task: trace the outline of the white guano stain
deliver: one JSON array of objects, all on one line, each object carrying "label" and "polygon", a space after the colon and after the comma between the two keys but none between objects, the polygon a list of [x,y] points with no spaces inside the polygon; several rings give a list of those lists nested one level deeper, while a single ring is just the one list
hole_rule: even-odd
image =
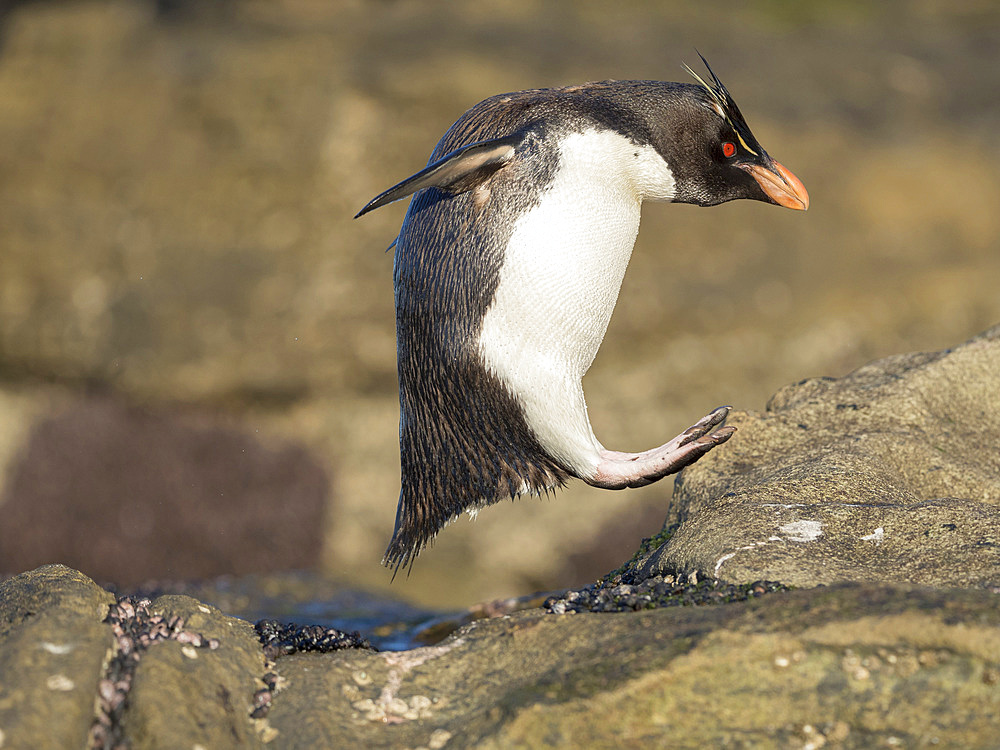
[{"label": "white guano stain", "polygon": [[[822,534],[822,522],[814,520],[798,520],[780,526],[778,530],[781,536],[771,535],[764,541],[756,542],[739,547],[733,551],[724,554],[717,559],[714,568],[714,576],[718,579],[723,564],[734,557],[740,552],[754,549],[775,542],[785,542],[804,543],[814,541]],[[796,505],[768,504],[767,507],[787,508],[794,507],[803,507]]]},{"label": "white guano stain", "polygon": [[446,644],[415,649],[404,652],[394,652],[378,654],[389,668],[385,683],[376,699],[369,698],[353,702],[351,706],[367,720],[389,724],[396,724],[414,720],[432,718],[432,707],[435,700],[423,695],[414,695],[407,699],[400,697],[399,693],[403,685],[403,679],[409,671],[429,661],[440,657],[465,643],[464,639],[459,638]]},{"label": "white guano stain", "polygon": [[870,541],[874,542],[878,544],[882,542],[884,537],[884,527],[880,527],[882,526],[876,528],[872,534],[861,537],[862,541]]},{"label": "white guano stain", "polygon": [[63,692],[71,691],[75,688],[75,684],[70,678],[63,674],[56,674],[47,678],[46,682],[46,686],[49,690]]},{"label": "white guano stain", "polygon": [[822,523],[814,520],[799,520],[780,526],[779,531],[787,541],[803,543],[814,541],[822,534]]},{"label": "white guano stain", "polygon": [[74,644],[60,644],[44,641],[39,644],[40,648],[54,655],[64,655],[72,652],[74,648]]},{"label": "white guano stain", "polygon": [[714,568],[714,577],[718,578],[722,565],[741,551],[745,551],[753,549],[757,547],[765,545],[774,540],[782,541],[774,537],[770,537],[768,541],[758,542],[743,546],[736,549],[735,551],[722,555],[717,561]]},{"label": "white guano stain", "polygon": [[713,575],[718,578],[721,567],[724,563],[736,555],[739,550],[735,551],[737,552],[732,552],[725,554],[718,559],[715,565]]}]

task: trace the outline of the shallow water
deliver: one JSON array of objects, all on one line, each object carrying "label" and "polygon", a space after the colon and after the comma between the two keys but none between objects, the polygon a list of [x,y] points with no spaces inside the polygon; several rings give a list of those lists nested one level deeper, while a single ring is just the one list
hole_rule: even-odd
[{"label": "shallow water", "polygon": [[164,593],[182,593],[218,608],[225,613],[254,623],[264,618],[299,625],[317,625],[349,632],[357,631],[379,650],[397,651],[438,642],[471,617],[468,612],[426,609],[382,594],[343,587],[317,574],[301,571],[278,574],[220,578],[196,583],[150,583],[141,590],[143,594],[153,596]]}]

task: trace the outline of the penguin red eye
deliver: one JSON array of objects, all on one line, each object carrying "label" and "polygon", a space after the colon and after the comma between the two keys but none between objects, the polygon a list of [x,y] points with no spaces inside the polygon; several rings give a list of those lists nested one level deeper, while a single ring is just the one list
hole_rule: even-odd
[{"label": "penguin red eye", "polygon": [[729,158],[735,155],[736,151],[736,146],[731,142],[725,142],[722,146],[722,151],[725,157]]}]

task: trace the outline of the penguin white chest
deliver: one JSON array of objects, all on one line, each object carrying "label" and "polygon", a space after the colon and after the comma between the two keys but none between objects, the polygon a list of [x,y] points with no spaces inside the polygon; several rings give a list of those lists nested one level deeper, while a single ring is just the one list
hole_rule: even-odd
[{"label": "penguin white chest", "polygon": [[[544,190],[537,204],[518,218],[504,256],[499,283],[480,330],[479,350],[487,366],[519,397],[530,425],[549,452],[569,462],[570,455],[597,444],[587,420],[581,381],[597,353],[611,317],[638,231],[642,198],[670,200],[675,182],[667,165],[651,146],[638,146],[619,134],[605,129],[569,134],[559,142],[559,165],[551,183]],[[579,446],[561,445],[568,438]]]}]

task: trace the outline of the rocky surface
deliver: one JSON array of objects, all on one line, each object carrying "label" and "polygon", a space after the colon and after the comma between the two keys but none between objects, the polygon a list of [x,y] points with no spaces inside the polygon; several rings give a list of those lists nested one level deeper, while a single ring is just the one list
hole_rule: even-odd
[{"label": "rocky surface", "polygon": [[94,720],[98,683],[105,663],[114,647],[113,631],[102,622],[115,598],[80,573],[61,566],[50,566],[0,583],[0,748],[83,747]]},{"label": "rocky surface", "polygon": [[[613,323],[586,387],[595,426],[608,445],[648,447],[718,403],[759,404],[781,383],[813,373],[843,373],[885,352],[944,347],[1000,320],[997,104],[1000,95],[996,4],[830,3],[606,6],[562,0],[463,5],[265,0],[0,2],[0,555],[10,573],[71,554],[88,575],[124,581],[320,562],[362,586],[387,585],[377,562],[389,534],[398,486],[390,255],[382,253],[398,228],[401,205],[354,223],[350,217],[368,198],[419,166],[450,121],[480,98],[500,91],[613,77],[676,77],[694,45],[707,53],[767,145],[808,184],[814,203],[806,217],[747,202],[704,211],[650,206]],[[736,413],[737,437],[681,476],[665,530],[618,571],[585,588],[538,599],[529,610],[511,601],[440,619],[422,633],[429,646],[382,653],[329,625],[329,611],[354,606],[305,580],[292,584],[317,627],[253,626],[257,617],[281,617],[289,585],[219,583],[220,600],[248,601],[246,620],[223,613],[206,594],[115,597],[72,568],[49,565],[0,582],[0,748],[69,747],[755,747],[995,747],[1000,689],[998,570],[998,329],[952,351],[885,359],[838,380],[809,380],[778,392],[764,414]],[[667,483],[614,497],[576,484],[551,502],[508,505],[450,528],[401,589],[425,602],[458,603],[593,580],[661,521]],[[421,608],[379,605],[396,623],[370,642],[403,643],[395,624],[426,619]]]},{"label": "rocky surface", "polygon": [[740,413],[731,422],[740,428],[725,451],[715,451],[681,475],[667,521],[681,523],[667,541],[650,554],[641,566],[643,575],[690,570],[740,584],[765,578],[800,587],[842,581],[903,582],[950,586],[1000,587],[1000,326],[952,350],[893,357],[875,362],[841,379],[810,380],[784,388],[773,397],[764,414]]},{"label": "rocky surface", "polygon": [[[322,469],[328,483],[311,482],[303,508],[284,495],[273,518],[322,535],[319,566],[368,589],[382,588],[435,608],[587,583],[619,564],[663,519],[670,483],[612,495],[575,482],[552,498],[508,503],[452,525],[419,561],[404,588],[377,565],[392,529],[398,486],[398,409],[389,246],[406,207],[401,203],[353,221],[364,202],[422,165],[441,134],[468,106],[497,92],[610,78],[682,78],[699,48],[732,91],[764,146],[804,181],[814,199],[806,215],[746,201],[710,209],[648,205],[612,324],[586,385],[590,414],[602,443],[628,451],[657,445],[718,404],[758,410],[780,385],[815,375],[841,375],[886,353],[941,349],[1000,321],[1000,211],[1000,44],[1000,3],[833,0],[821,3],[598,3],[575,0],[506,0],[502,3],[370,2],[362,0],[0,0],[0,480],[23,469],[44,480],[41,439],[94,412],[93,391],[188,422],[192,410],[285,455],[288,471]],[[170,574],[157,544],[134,545],[126,559],[58,558],[98,580],[136,571],[148,550],[147,575],[186,576],[206,557],[173,538],[174,560],[191,566]],[[213,468],[188,516],[211,522],[210,502],[238,517],[241,486]],[[71,507],[99,509],[130,487],[88,477],[64,484]],[[121,534],[111,525],[87,529],[95,547],[112,551]],[[245,536],[215,534],[220,557],[234,561]],[[100,467],[99,434],[70,465]],[[168,480],[151,470],[147,496],[167,499]],[[15,573],[55,559],[25,556],[0,568]],[[43,523],[24,514],[10,536],[33,534]],[[252,550],[261,557],[271,549],[266,535]],[[325,493],[322,517],[314,515],[317,490]],[[213,576],[221,566],[205,564],[194,575]]]},{"label": "rocky surface", "polygon": [[[436,645],[395,653],[356,648],[325,653],[298,651],[269,661],[252,625],[185,596],[117,600],[73,569],[49,566],[0,582],[0,747],[195,747],[230,748],[403,747],[452,748],[669,746],[676,747],[989,747],[995,744],[1000,684],[1000,598],[991,592],[908,586],[843,585],[772,594],[723,606],[671,607],[624,613],[549,614],[536,608],[469,624]],[[117,667],[132,662],[128,681]]]},{"label": "rocky surface", "polygon": [[[667,743],[680,747],[752,746],[799,747],[821,738],[844,747],[946,744],[981,746],[993,741],[996,719],[983,713],[996,699],[997,598],[982,592],[945,593],[914,589],[847,588],[778,595],[727,607],[663,609],[640,613],[543,616],[534,611],[470,626],[439,645],[400,654],[378,655],[354,653],[314,660],[297,656],[277,665],[288,684],[329,699],[328,710],[315,722],[294,723],[293,704],[277,694],[269,719],[292,745],[337,746],[358,738],[370,746],[541,747],[613,747]],[[973,636],[956,622],[979,621]]]},{"label": "rocky surface", "polygon": [[[763,415],[741,415],[731,451],[717,451],[683,473],[664,532],[645,541],[632,559],[591,586],[537,600],[502,602],[430,623],[414,637],[430,644],[404,651],[378,652],[362,634],[262,620],[255,626],[188,595],[115,597],[78,572],[55,564],[0,582],[0,747],[33,747],[52,737],[63,746],[118,747],[610,747],[669,743],[678,747],[989,747],[995,745],[1000,687],[1000,587],[997,564],[1000,415],[1000,326],[951,351],[884,359],[839,380],[807,381],[779,391]],[[273,581],[222,582],[219,598],[252,611],[291,588],[303,612],[321,612],[332,591],[297,575]],[[393,624],[380,637],[401,641]],[[211,586],[185,588],[211,597]]]},{"label": "rocky surface", "polygon": [[116,602],[114,596],[81,574],[61,565],[50,565],[0,582],[0,748],[133,746],[139,748],[252,746],[266,729],[249,718],[254,692],[266,685],[261,678],[266,672],[263,651],[250,623],[223,615],[217,610],[184,596],[164,596],[156,599]]}]

